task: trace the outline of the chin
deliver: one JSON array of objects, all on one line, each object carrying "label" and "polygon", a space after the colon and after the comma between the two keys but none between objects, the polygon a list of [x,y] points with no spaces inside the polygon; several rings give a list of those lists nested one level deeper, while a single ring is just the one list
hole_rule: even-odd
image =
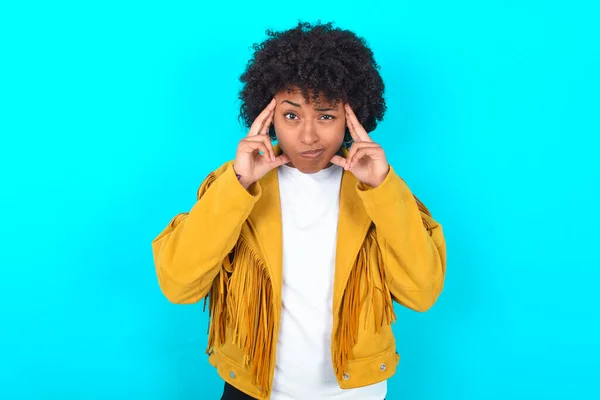
[{"label": "chin", "polygon": [[325,168],[329,165],[329,161],[316,160],[311,162],[311,161],[304,160],[300,159],[302,160],[297,160],[297,164],[293,162],[294,167],[300,171],[304,173],[309,174],[315,173]]},{"label": "chin", "polygon": [[311,174],[321,171],[319,170],[323,169],[317,166],[301,166],[296,168],[298,169],[298,170],[306,174]]}]

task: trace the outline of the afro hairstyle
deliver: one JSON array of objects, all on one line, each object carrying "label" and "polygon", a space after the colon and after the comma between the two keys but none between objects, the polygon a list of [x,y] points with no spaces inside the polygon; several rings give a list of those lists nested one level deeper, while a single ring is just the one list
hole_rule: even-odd
[{"label": "afro hairstyle", "polygon": [[[278,32],[268,29],[266,33],[268,37],[264,42],[252,45],[253,54],[240,78],[243,85],[238,97],[241,102],[239,118],[248,129],[255,119],[268,104],[277,92],[299,87],[306,102],[312,101],[317,105],[321,94],[330,103],[334,105],[339,101],[350,104],[358,119],[367,132],[372,132],[383,118],[386,108],[384,96],[384,84],[379,72],[380,68],[365,40],[351,31],[332,27],[332,22],[311,24],[306,22],[299,22],[295,28]],[[352,139],[347,127],[343,146],[350,147]],[[269,135],[272,140],[276,140],[274,127],[270,126]]]}]

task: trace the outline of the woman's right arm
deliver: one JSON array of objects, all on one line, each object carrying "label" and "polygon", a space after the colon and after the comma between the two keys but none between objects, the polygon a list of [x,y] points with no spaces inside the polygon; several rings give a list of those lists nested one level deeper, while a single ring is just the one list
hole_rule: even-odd
[{"label": "woman's right arm", "polygon": [[237,242],[242,226],[250,214],[253,207],[260,197],[261,189],[258,183],[250,185],[247,190],[238,181],[232,163],[227,163],[223,172],[215,178],[214,172],[203,182],[198,191],[198,200],[189,213],[183,213],[174,217],[166,228],[153,240],[152,245],[155,266],[159,284],[163,293],[171,303],[184,304],[196,303],[206,296],[214,279],[219,272],[223,262]]},{"label": "woman's right arm", "polygon": [[202,184],[198,192],[198,200],[189,213],[178,214],[163,231],[152,242],[155,265],[160,287],[165,296],[173,303],[183,304],[196,303],[206,296],[225,259],[234,247],[239,237],[242,226],[250,214],[254,205],[261,197],[261,186],[256,182],[269,171],[291,161],[285,154],[276,156],[271,142],[267,134],[273,118],[276,105],[274,98],[254,120],[247,135],[238,144],[235,161],[225,164],[217,171],[209,175]]}]

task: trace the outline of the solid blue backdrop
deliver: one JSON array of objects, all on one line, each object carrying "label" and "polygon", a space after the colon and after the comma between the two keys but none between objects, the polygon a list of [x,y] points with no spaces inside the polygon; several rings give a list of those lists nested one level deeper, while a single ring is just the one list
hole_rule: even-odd
[{"label": "solid blue backdrop", "polygon": [[2,233],[0,291],[0,399],[217,399],[223,386],[204,354],[208,317],[201,305],[173,306],[161,294],[155,276],[150,243],[175,214],[192,207],[198,185],[209,171],[234,156],[237,141],[246,133],[237,121],[239,80],[253,43],[264,40],[266,28],[286,29],[298,21],[332,21],[365,37],[374,51],[387,87],[388,114],[373,136],[386,150],[390,161],[445,228],[448,253],[446,291],[431,311],[422,315],[396,306],[399,319],[394,327],[402,359],[398,372],[389,382],[388,400],[471,399],[549,399],[600,398],[600,337],[597,289],[599,280],[598,229],[600,49],[599,9],[594,1],[417,1],[204,3],[198,2],[68,2],[11,3],[0,5],[0,145]]}]

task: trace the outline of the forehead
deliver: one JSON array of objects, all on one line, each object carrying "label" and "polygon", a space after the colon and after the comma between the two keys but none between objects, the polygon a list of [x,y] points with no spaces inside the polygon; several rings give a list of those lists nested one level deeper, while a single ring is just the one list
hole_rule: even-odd
[{"label": "forehead", "polygon": [[336,108],[339,103],[339,100],[328,101],[324,94],[320,93],[318,98],[314,104],[313,99],[313,92],[311,91],[308,92],[309,98],[307,102],[304,97],[300,88],[296,87],[292,87],[294,88],[280,90],[276,95],[279,101],[277,102],[279,103],[284,100],[288,100],[301,105],[327,106],[328,107]]}]

